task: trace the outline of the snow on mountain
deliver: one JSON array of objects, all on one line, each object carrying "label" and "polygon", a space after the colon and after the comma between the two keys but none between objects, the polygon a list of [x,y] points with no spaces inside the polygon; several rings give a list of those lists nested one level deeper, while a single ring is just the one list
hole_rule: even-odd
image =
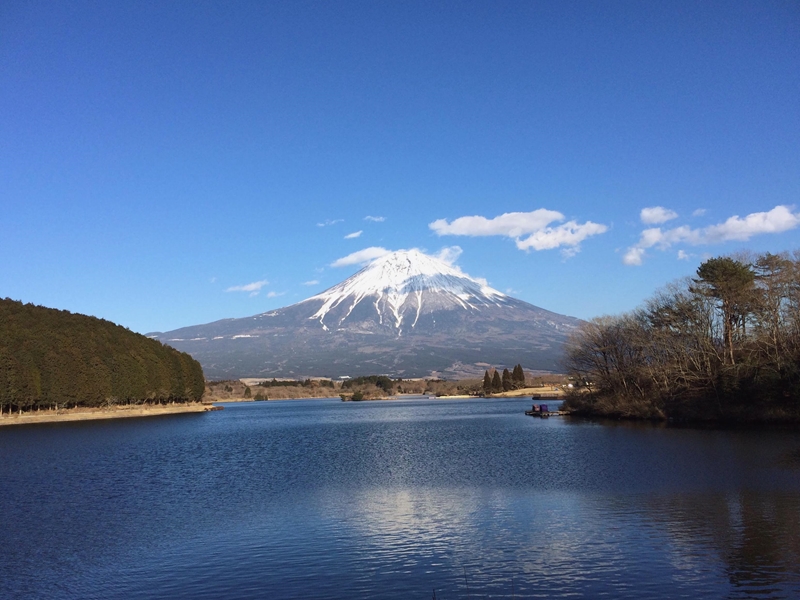
[{"label": "snow on mountain", "polygon": [[[371,303],[379,320],[379,324],[384,325],[384,319],[401,334],[404,328],[415,327],[421,314],[449,308],[475,309],[479,306],[503,305],[508,297],[504,294],[473,278],[447,263],[413,249],[394,252],[376,260],[345,281],[305,301],[307,302],[322,301],[322,305],[310,318],[318,320],[326,331],[331,321],[335,321],[335,327],[340,327],[362,301]],[[333,313],[338,308],[346,310],[336,318]]]},{"label": "snow on mountain", "polygon": [[207,377],[297,377],[384,374],[405,377],[482,375],[487,365],[511,367],[520,362],[527,370],[558,371],[566,337],[580,324],[579,320],[552,312],[504,294],[444,262],[416,250],[403,250],[380,257],[346,280],[299,303],[246,318],[225,319],[152,336],[190,354],[202,364]]}]

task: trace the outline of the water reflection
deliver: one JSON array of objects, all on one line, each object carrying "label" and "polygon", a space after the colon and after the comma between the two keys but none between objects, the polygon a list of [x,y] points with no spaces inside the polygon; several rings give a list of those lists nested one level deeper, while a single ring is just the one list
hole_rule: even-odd
[{"label": "water reflection", "polygon": [[7,554],[0,564],[0,597],[131,598],[424,598],[436,588],[438,598],[496,597],[553,598],[800,598],[800,477],[796,460],[799,442],[792,432],[706,431],[532,419],[521,414],[528,402],[448,401],[352,404],[329,400],[232,406],[203,419],[56,427],[0,433],[0,484],[3,490],[1,544]]},{"label": "water reflection", "polygon": [[736,493],[708,496],[682,496],[665,499],[651,499],[646,505],[647,517],[668,533],[674,543],[687,547],[704,549],[714,553],[724,563],[729,582],[742,594],[778,590],[785,584],[799,586],[800,579],[800,498],[792,494],[768,494],[747,490]]}]

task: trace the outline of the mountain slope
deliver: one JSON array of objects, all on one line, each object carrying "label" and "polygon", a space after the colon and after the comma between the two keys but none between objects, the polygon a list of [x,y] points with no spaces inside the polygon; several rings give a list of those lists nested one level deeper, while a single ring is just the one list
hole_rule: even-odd
[{"label": "mountain slope", "polygon": [[394,252],[377,260],[336,286],[294,305],[247,318],[229,319],[150,336],[192,354],[202,365],[208,377],[275,376],[284,377],[386,374],[404,377],[437,375],[460,376],[482,374],[485,366],[522,364],[529,370],[558,371],[563,342],[581,321],[550,312],[506,295],[439,260],[415,250]]}]

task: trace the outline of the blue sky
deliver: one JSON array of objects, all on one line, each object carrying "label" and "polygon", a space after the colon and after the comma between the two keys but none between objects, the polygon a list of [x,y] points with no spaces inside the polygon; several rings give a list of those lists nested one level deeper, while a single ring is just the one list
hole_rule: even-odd
[{"label": "blue sky", "polygon": [[580,318],[631,310],[670,280],[692,274],[704,258],[739,251],[795,251],[800,241],[800,6],[795,2],[83,2],[8,1],[0,5],[0,296],[102,317],[143,333],[255,314],[304,299],[352,275],[363,257],[408,247],[446,255],[465,272],[532,304]]}]

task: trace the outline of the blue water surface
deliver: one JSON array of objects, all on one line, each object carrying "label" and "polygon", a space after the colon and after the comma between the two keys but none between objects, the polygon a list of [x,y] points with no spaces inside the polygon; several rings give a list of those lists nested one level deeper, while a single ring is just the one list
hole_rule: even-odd
[{"label": "blue water surface", "polygon": [[715,431],[524,416],[526,400],[406,400],[342,404],[338,399],[226,404],[223,411],[152,418],[5,427],[0,434],[0,598],[303,598],[412,599],[513,598],[800,598],[800,435],[794,431]]}]

